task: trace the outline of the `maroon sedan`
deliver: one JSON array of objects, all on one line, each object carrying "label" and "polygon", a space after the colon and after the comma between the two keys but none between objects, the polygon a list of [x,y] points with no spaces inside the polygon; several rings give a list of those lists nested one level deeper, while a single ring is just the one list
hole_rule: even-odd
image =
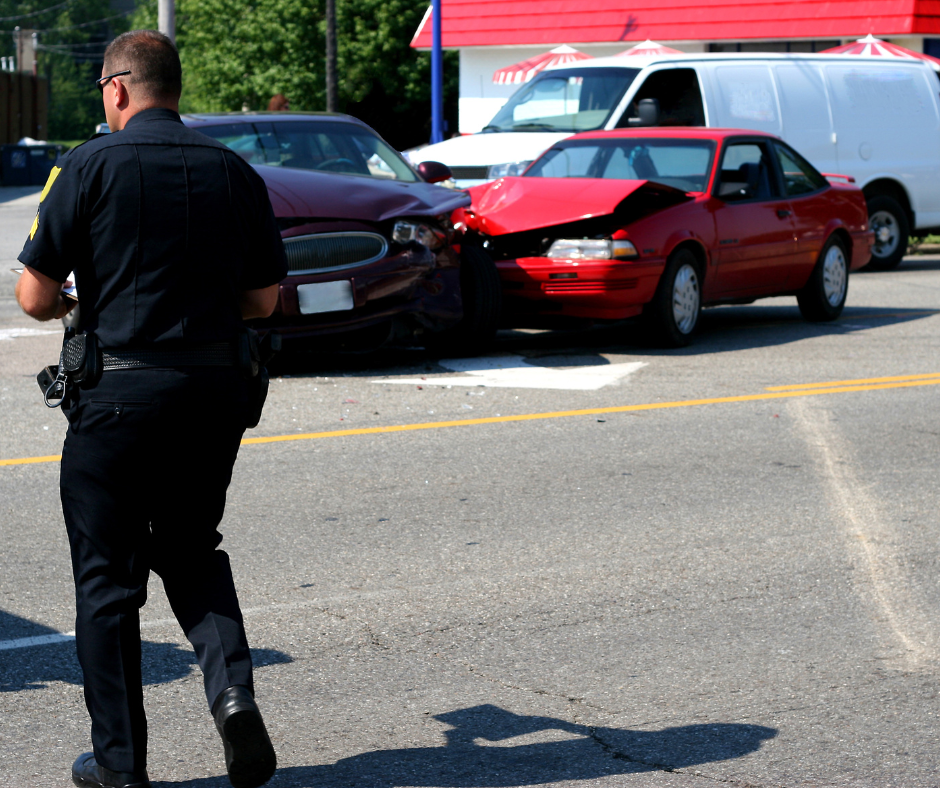
[{"label": "maroon sedan", "polygon": [[282,283],[275,315],[256,324],[259,329],[277,329],[287,340],[331,335],[378,344],[390,338],[430,343],[435,339],[460,343],[484,342],[495,333],[499,292],[498,278],[491,260],[473,249],[461,254],[450,219],[451,212],[470,203],[466,193],[432,185],[451,176],[446,166],[428,161],[415,170],[367,125],[346,115],[311,113],[227,113],[182,116],[186,124],[226,144],[254,166],[265,180],[287,252],[289,275]]},{"label": "maroon sedan", "polygon": [[693,128],[643,129],[581,133],[556,143],[519,176],[471,188],[472,207],[456,211],[454,219],[467,238],[481,241],[495,258],[503,286],[505,325],[553,325],[561,319],[617,320],[640,315],[662,344],[679,347],[690,342],[703,306],[750,302],[763,297],[795,294],[802,316],[811,321],[834,320],[843,312],[850,272],[869,262],[873,242],[863,193],[844,176],[824,176],[779,138],[753,131]]}]

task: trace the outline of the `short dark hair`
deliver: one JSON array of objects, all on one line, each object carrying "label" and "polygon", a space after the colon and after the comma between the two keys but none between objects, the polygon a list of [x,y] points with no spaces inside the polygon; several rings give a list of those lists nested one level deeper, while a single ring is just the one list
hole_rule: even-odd
[{"label": "short dark hair", "polygon": [[154,30],[135,30],[121,34],[110,43],[104,54],[104,69],[107,74],[130,69],[130,74],[121,80],[132,87],[131,91],[156,100],[179,100],[182,87],[182,70],[178,52],[174,44],[166,35]]}]

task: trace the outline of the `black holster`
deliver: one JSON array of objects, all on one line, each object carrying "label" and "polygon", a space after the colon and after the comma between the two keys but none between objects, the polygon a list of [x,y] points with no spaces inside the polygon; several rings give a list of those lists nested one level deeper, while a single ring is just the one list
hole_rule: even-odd
[{"label": "black holster", "polygon": [[68,407],[69,395],[74,386],[89,388],[95,385],[100,378],[102,367],[102,356],[96,335],[90,332],[76,335],[74,328],[70,327],[65,330],[59,364],[45,367],[37,376],[37,381],[43,393],[45,404],[52,408],[61,406]]}]

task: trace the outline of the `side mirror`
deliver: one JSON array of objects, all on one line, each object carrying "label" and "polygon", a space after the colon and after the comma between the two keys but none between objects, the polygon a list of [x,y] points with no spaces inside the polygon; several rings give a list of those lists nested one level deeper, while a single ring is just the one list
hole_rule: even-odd
[{"label": "side mirror", "polygon": [[629,119],[629,126],[639,126],[643,127],[658,126],[660,121],[660,105],[658,99],[652,98],[640,99],[638,106],[638,117]]},{"label": "side mirror", "polygon": [[438,183],[452,178],[452,173],[449,167],[442,163],[434,161],[427,161],[417,164],[417,173],[428,183]]}]

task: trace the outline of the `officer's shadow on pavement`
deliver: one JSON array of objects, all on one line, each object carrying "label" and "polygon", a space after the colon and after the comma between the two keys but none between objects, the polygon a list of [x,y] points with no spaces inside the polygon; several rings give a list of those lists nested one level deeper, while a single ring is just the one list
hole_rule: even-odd
[{"label": "officer's shadow on pavement", "polygon": [[[436,788],[506,788],[681,769],[742,757],[758,750],[764,741],[777,735],[777,729],[757,725],[722,723],[688,725],[648,731],[586,726],[548,717],[518,715],[490,704],[438,714],[434,718],[452,727],[444,732],[445,746],[370,751],[326,765],[282,767],[268,785],[272,788],[386,788],[432,786]],[[222,788],[230,783],[222,776],[179,782],[154,782],[154,788]]]},{"label": "officer's shadow on pavement", "polygon": [[[83,681],[75,650],[74,640],[64,637],[56,630],[0,610],[0,692],[12,692],[41,689],[51,682],[65,682],[81,686]],[[143,641],[142,646],[142,677],[145,685],[166,683],[186,677],[197,667],[195,653],[189,648],[170,643]],[[251,649],[252,661],[256,668],[293,661],[288,655],[275,650]]]}]

